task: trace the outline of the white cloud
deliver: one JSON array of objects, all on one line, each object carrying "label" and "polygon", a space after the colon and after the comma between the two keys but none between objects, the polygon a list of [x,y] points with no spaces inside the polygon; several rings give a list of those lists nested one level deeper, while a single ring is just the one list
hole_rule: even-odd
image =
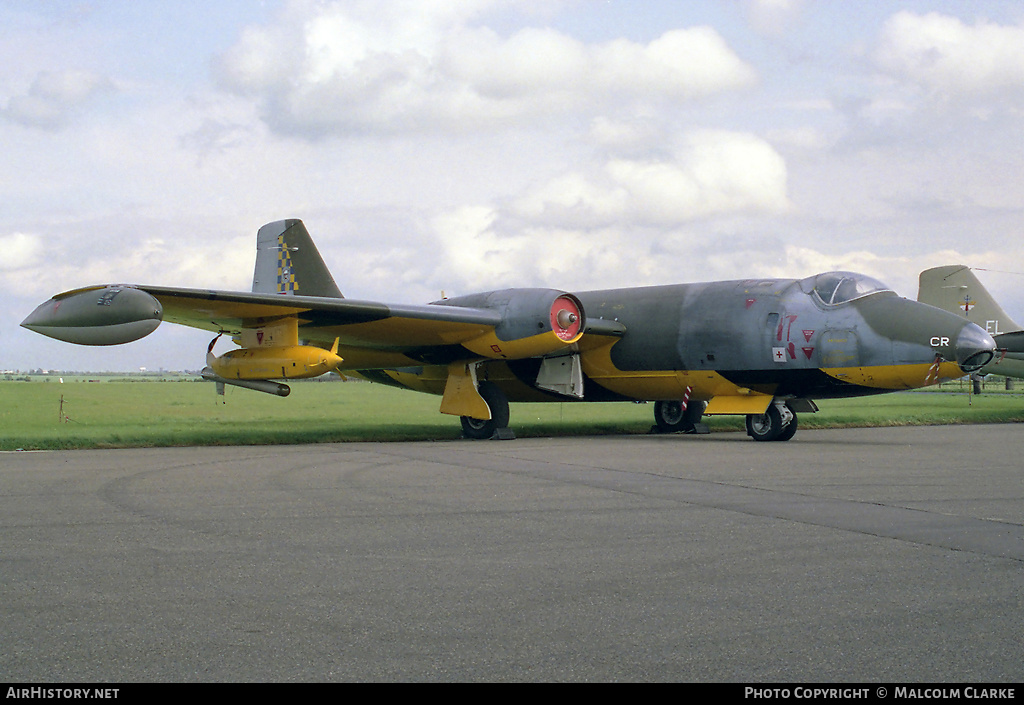
[{"label": "white cloud", "polygon": [[577,83],[587,72],[591,62],[587,45],[550,28],[524,28],[505,41],[489,28],[464,29],[459,32],[444,46],[439,47],[441,54],[438,64],[443,72],[459,85],[487,100],[522,99],[531,95],[562,91],[573,92]]},{"label": "white cloud", "polygon": [[42,239],[37,235],[19,232],[4,236],[0,236],[0,252],[4,253],[0,261],[0,271],[9,270],[17,270],[35,265],[41,260],[44,249]]},{"label": "white cloud", "polygon": [[[435,218],[432,226],[442,250],[434,254],[437,270],[431,275],[434,280],[447,282],[448,294],[453,295],[511,287],[546,286],[572,289],[593,286],[596,281],[602,286],[635,285],[649,281],[650,271],[646,271],[648,245],[639,241],[630,249],[630,235],[619,228],[579,229],[542,226],[523,227],[507,232],[502,228],[501,213],[486,207],[465,207]],[[628,268],[623,267],[623,253],[629,251],[635,255]]]},{"label": "white cloud", "polygon": [[773,143],[809,152],[820,152],[832,145],[833,141],[822,129],[809,126],[801,126],[771,130],[766,135]]},{"label": "white cloud", "polygon": [[780,35],[798,19],[805,4],[804,0],[748,0],[748,13],[752,25],[759,32],[770,35]]},{"label": "white cloud", "polygon": [[642,116],[633,116],[627,120],[618,120],[603,116],[598,116],[592,121],[588,135],[590,141],[611,151],[618,154],[649,150],[652,146],[656,146],[666,139],[664,127],[656,120]]},{"label": "white cloud", "polygon": [[[905,270],[909,259],[900,256],[890,257],[882,256],[870,251],[862,250],[845,251],[833,253],[826,253],[810,247],[790,245],[785,248],[785,266],[792,272],[809,274],[831,271],[853,271],[885,280],[886,274],[894,268]],[[792,274],[780,276],[794,276]]]},{"label": "white cloud", "polygon": [[76,112],[100,94],[113,89],[113,84],[105,77],[86,71],[67,70],[56,72],[40,72],[26,92],[12,97],[5,108],[0,111],[0,115],[18,124],[46,129],[57,129],[65,126]]},{"label": "white cloud", "polygon": [[932,13],[921,16],[903,10],[890,18],[884,26],[874,57],[880,67],[900,78],[942,95],[989,93],[1008,88],[1024,88],[1024,25],[1001,25],[981,19],[972,26],[955,17]]},{"label": "white cloud", "polygon": [[[790,206],[786,193],[786,169],[783,160],[766,142],[746,133],[698,130],[680,137],[676,148],[655,159],[615,157],[555,176],[498,205],[459,208],[435,218],[431,225],[442,251],[435,253],[438,277],[455,275],[467,291],[515,286],[609,287],[681,281],[701,273],[680,271],[679,262],[688,255],[703,260],[705,245],[714,249],[715,235],[694,239],[702,220],[714,216],[739,218],[783,214]],[[746,263],[722,262],[719,268],[726,279],[750,271],[751,252],[746,252]],[[601,127],[618,132],[604,122]]]},{"label": "white cloud", "polygon": [[783,159],[768,143],[750,134],[711,130],[699,130],[687,134],[672,154],[658,158],[615,158],[608,161],[599,172],[588,174],[572,172],[551,180],[517,200],[513,209],[516,215],[535,223],[583,228],[626,224],[670,226],[710,216],[751,212],[780,214],[788,209],[786,164]]},{"label": "white cloud", "polygon": [[316,135],[374,132],[399,132],[415,129],[459,130],[501,125],[510,120],[548,116],[569,110],[614,105],[620,101],[685,100],[748,86],[756,79],[753,69],[741,60],[712,27],[668,30],[647,45],[623,39],[591,45],[551,28],[522,28],[506,38],[487,26],[469,24],[489,5],[483,2],[454,11],[442,2],[416,6],[411,20],[388,3],[386,11],[368,12],[362,3],[330,3],[322,5],[293,4],[276,27],[247,27],[238,43],[222,56],[217,69],[223,86],[261,100],[268,123],[285,132]]}]

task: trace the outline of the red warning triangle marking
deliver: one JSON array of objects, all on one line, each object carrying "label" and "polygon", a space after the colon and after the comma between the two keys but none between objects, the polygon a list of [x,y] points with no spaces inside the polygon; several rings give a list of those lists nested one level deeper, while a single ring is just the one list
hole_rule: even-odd
[{"label": "red warning triangle marking", "polygon": [[745,304],[746,302],[746,308],[748,309],[758,300],[755,298],[747,298]]},{"label": "red warning triangle marking", "polygon": [[814,347],[803,347],[802,350],[806,356],[808,360],[810,360],[814,350]]},{"label": "red warning triangle marking", "polygon": [[802,331],[806,342],[810,342],[810,341],[813,336],[815,331],[813,330],[807,330],[805,329]]}]

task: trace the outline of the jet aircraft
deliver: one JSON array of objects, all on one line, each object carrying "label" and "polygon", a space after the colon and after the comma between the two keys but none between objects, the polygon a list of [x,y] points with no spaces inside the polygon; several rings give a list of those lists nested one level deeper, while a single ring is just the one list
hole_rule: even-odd
[{"label": "jet aircraft", "polygon": [[1011,319],[966,265],[948,265],[922,271],[919,277],[918,301],[949,311],[977,324],[994,337],[998,350],[992,361],[978,370],[977,375],[993,374],[1024,379],[1024,329]]},{"label": "jet aircraft", "polygon": [[870,277],[848,272],[829,272],[802,279],[758,279],[575,292],[541,288],[511,288],[445,299],[422,305],[399,305],[344,298],[300,219],[271,222],[259,230],[252,292],[237,292],[141,285],[99,285],[65,292],[40,305],[21,325],[58,340],[87,345],[116,345],[140,339],[165,320],[229,336],[241,347],[218,357],[209,346],[204,378],[286,396],[289,387],[275,380],[302,379],[335,370],[393,386],[441,395],[440,412],[460,416],[464,435],[471,438],[509,438],[509,401],[652,401],[658,431],[703,431],[702,415],[745,415],[748,435],[759,441],[786,441],[797,431],[797,413],[817,411],[815,399],[860,396],[927,386],[980,369],[992,360],[996,346],[988,332],[956,315],[903,297]]}]

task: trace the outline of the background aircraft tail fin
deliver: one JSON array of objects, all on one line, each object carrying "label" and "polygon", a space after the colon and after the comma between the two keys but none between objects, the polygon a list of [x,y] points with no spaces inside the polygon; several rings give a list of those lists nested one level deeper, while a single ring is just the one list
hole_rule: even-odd
[{"label": "background aircraft tail fin", "polygon": [[339,298],[343,297],[303,223],[296,218],[269,223],[260,228],[257,235],[257,252],[252,291],[258,293],[272,293]]},{"label": "background aircraft tail fin", "polygon": [[929,269],[922,272],[919,277],[918,301],[958,314],[978,325],[993,335],[1021,330],[1020,326],[1010,318],[979,281],[970,268],[964,265],[952,265]]}]

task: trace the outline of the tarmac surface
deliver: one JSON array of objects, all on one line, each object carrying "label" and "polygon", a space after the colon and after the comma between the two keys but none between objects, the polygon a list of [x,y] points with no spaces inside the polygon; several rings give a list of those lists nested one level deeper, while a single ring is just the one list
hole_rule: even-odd
[{"label": "tarmac surface", "polygon": [[27,683],[173,681],[646,681],[1019,683],[1024,675],[1024,428],[1012,425],[802,431],[789,443],[756,443],[739,434],[522,439],[510,442],[444,442],[1,453],[0,466],[0,679]]}]

